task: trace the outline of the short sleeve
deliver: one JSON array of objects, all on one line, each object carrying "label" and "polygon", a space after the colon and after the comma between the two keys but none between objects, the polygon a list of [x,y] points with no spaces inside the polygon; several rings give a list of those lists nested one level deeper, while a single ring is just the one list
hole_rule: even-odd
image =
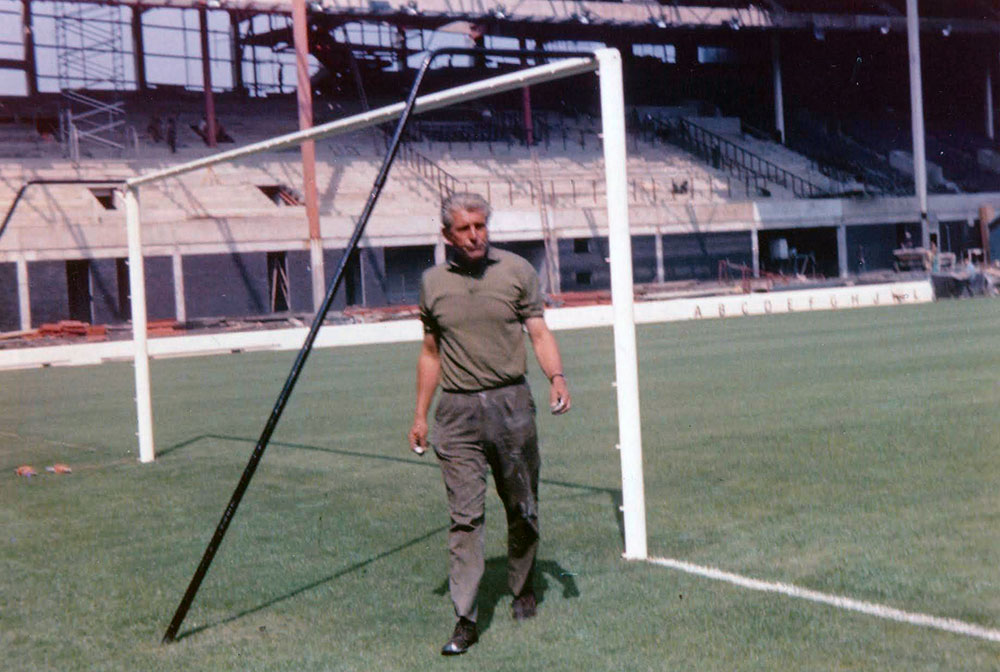
[{"label": "short sleeve", "polygon": [[541,317],[544,313],[544,307],[541,295],[539,277],[531,265],[525,262],[522,274],[523,280],[520,284],[522,288],[516,307],[518,318],[521,322],[533,317]]},{"label": "short sleeve", "polygon": [[423,326],[423,332],[426,334],[440,334],[440,329],[438,323],[430,311],[427,300],[426,284],[426,280],[423,278],[420,286],[419,301],[418,305],[419,311],[419,316]]}]

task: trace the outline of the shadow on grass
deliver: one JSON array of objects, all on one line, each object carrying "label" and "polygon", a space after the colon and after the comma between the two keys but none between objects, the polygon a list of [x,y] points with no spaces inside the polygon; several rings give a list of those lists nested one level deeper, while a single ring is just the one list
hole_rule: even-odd
[{"label": "shadow on grass", "polygon": [[182,632],[176,637],[178,641],[190,636],[215,627],[233,622],[266,609],[330,582],[364,568],[375,562],[400,552],[420,543],[448,529],[448,524],[433,529],[419,536],[409,540],[388,550],[351,565],[332,574],[299,587],[289,592],[266,601],[253,607],[246,609],[226,618],[198,626]]},{"label": "shadow on grass", "polygon": [[[248,609],[223,619],[184,631],[177,636],[179,640],[217,626],[232,622],[265,609],[365,567],[370,564],[417,544],[447,529],[449,525],[444,525],[379,554]],[[482,628],[488,628],[497,604],[506,592],[506,557],[488,559],[479,595],[479,621]],[[368,459],[394,462],[436,469],[436,463],[422,460],[288,442],[271,441],[269,445]],[[620,537],[624,541],[624,522],[621,510],[622,498],[620,489],[600,487],[558,480],[541,478],[542,483],[579,491],[575,496],[605,495],[610,498]],[[554,561],[544,560],[536,564],[536,592],[541,603],[548,585],[545,575],[553,576],[563,587],[563,597],[575,597],[579,595],[573,576]],[[210,439],[255,445],[255,440],[245,437],[210,434],[201,434],[158,451],[161,457],[190,447],[203,440]],[[447,593],[447,580],[438,590],[442,594]]]},{"label": "shadow on grass", "polygon": [[[497,606],[506,595],[510,595],[507,585],[506,556],[497,556],[486,561],[484,574],[480,584],[478,596],[478,614],[477,625],[480,632],[486,631],[492,622]],[[573,574],[566,570],[554,560],[537,560],[535,565],[534,588],[539,606],[544,602],[546,593],[550,587],[549,577],[554,579],[562,586],[562,597],[568,599],[581,596]],[[433,591],[438,595],[446,595],[450,591],[447,579]]]},{"label": "shadow on grass", "polygon": [[[423,458],[393,456],[367,452],[349,450],[291,442],[272,441],[268,445],[279,447],[319,452],[358,458],[392,462],[437,470],[437,463]],[[620,488],[609,488],[546,478],[540,478],[541,483],[581,491],[581,495],[592,494],[609,495],[617,516],[620,530],[624,539],[623,525],[620,509],[622,498]],[[227,441],[255,445],[256,441],[248,437],[244,437],[215,434],[202,434],[157,451],[160,457],[188,448],[204,440]]]},{"label": "shadow on grass", "polygon": [[[374,453],[347,450],[292,442],[271,441],[269,445],[359,458],[393,462],[434,469],[438,468],[436,462],[415,458],[391,456]],[[624,544],[624,522],[621,508],[623,503],[621,489],[601,487],[546,478],[540,478],[541,483],[579,491],[584,495],[595,494],[608,496],[615,516],[620,538]],[[256,440],[250,438],[215,434],[202,434],[165,448],[157,453],[162,457],[187,448],[203,440],[210,439],[256,445]]]}]

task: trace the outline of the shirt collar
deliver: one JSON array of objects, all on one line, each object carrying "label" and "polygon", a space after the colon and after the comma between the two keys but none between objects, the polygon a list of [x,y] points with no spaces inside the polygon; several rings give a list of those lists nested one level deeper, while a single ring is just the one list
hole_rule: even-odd
[{"label": "shirt collar", "polygon": [[477,264],[471,268],[460,261],[449,245],[448,249],[447,256],[447,261],[451,270],[466,273],[472,273],[482,270],[487,266],[499,261],[499,256],[493,245],[487,246],[487,252],[481,265]]}]

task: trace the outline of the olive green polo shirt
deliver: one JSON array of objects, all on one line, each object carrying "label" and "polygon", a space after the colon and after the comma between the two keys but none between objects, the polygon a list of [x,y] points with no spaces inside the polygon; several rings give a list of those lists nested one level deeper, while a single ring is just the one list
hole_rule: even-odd
[{"label": "olive green polo shirt", "polygon": [[448,391],[469,392],[495,388],[514,382],[526,373],[526,351],[523,326],[525,319],[544,315],[537,274],[529,262],[518,255],[490,247],[483,265],[473,271],[452,261],[438,265],[424,272],[422,279],[419,305],[424,331],[437,336],[441,363],[441,387]]}]

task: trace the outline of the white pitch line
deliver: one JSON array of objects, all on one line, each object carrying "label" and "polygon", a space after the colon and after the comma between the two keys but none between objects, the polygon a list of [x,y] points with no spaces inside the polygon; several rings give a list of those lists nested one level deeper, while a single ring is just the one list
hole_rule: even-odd
[{"label": "white pitch line", "polygon": [[1000,631],[955,619],[938,617],[926,614],[906,611],[875,603],[867,602],[807,589],[784,583],[763,581],[728,572],[715,568],[702,566],[670,558],[648,558],[650,563],[713,579],[727,582],[748,589],[782,594],[793,597],[830,605],[839,608],[864,613],[881,618],[945,631],[991,641],[1000,642]]}]

